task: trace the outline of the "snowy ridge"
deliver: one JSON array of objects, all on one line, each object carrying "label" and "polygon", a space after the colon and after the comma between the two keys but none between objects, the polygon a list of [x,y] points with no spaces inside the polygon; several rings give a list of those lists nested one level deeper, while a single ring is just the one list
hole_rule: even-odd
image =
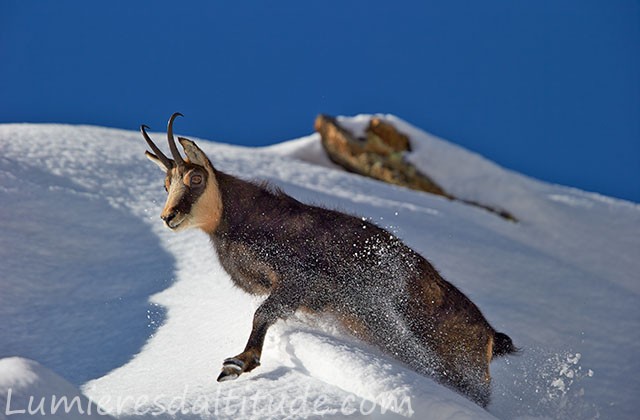
[{"label": "snowy ridge", "polygon": [[[522,356],[496,360],[492,365],[494,393],[489,412],[334,329],[330,320],[290,320],[276,324],[269,332],[260,368],[234,382],[215,383],[222,360],[243,349],[258,302],[234,288],[218,263],[205,235],[195,231],[175,234],[163,228],[158,217],[164,198],[161,175],[143,156],[145,145],[138,133],[97,127],[13,124],[0,126],[0,203],[6,230],[0,238],[0,337],[0,356],[18,355],[36,360],[65,377],[114,417],[173,417],[179,409],[179,418],[281,418],[320,415],[351,418],[405,416],[443,418],[513,418],[527,416],[561,418],[632,418],[639,408],[635,395],[640,386],[640,364],[634,354],[640,349],[639,280],[640,206],[564,187],[542,183],[504,169],[475,154],[431,136],[393,116],[383,116],[411,137],[415,152],[409,158],[455,195],[505,207],[522,221],[516,225],[464,204],[380,183],[338,170],[322,154],[315,135],[263,149],[249,149],[196,140],[218,168],[248,179],[268,179],[296,198],[361,215],[391,230],[426,257],[473,300],[497,329],[507,332],[525,352]],[[0,397],[21,381],[19,374],[2,384]],[[341,122],[362,127],[368,116],[358,116]]]},{"label": "snowy ridge", "polygon": [[112,419],[97,406],[79,392],[78,389],[50,370],[33,361],[17,357],[8,357],[0,360],[0,405],[2,409],[0,413],[0,419],[34,416],[46,416],[53,419],[84,419],[91,418]]}]

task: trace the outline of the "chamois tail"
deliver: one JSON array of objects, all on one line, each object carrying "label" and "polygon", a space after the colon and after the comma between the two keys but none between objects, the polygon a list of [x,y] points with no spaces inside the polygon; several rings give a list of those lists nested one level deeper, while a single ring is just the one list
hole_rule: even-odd
[{"label": "chamois tail", "polygon": [[509,336],[505,334],[500,332],[496,332],[494,338],[494,344],[492,352],[493,357],[497,357],[502,356],[509,354],[514,354],[519,352],[518,348],[514,346],[512,340]]}]

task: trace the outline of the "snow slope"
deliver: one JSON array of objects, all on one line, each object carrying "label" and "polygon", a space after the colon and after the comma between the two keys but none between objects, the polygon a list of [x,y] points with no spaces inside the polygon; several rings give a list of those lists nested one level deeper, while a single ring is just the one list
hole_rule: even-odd
[{"label": "snow slope", "polygon": [[[640,363],[635,356],[640,348],[640,279],[640,209],[638,205],[564,187],[546,184],[504,169],[475,154],[427,134],[392,116],[383,116],[411,136],[415,150],[409,158],[454,195],[505,208],[522,222],[513,224],[477,208],[370,180],[338,170],[321,155],[316,134],[264,149],[241,148],[195,139],[218,168],[245,178],[268,179],[302,201],[329,206],[366,217],[391,230],[432,261],[443,275],[469,295],[496,328],[509,334],[524,351],[520,356],[496,360],[492,365],[494,393],[488,412],[334,329],[330,320],[293,319],[277,323],[268,334],[261,367],[233,382],[215,383],[222,360],[241,351],[248,336],[257,302],[233,287],[218,263],[205,235],[195,231],[176,234],[164,229],[158,217],[165,195],[159,170],[144,158],[145,143],[137,132],[80,126],[11,124],[0,126],[0,215],[4,223],[0,241],[0,356],[19,356],[36,360],[64,377],[116,418],[291,418],[324,415],[349,418],[413,416],[417,418],[596,418],[634,418],[639,409]],[[0,378],[0,403],[29,376],[19,374]],[[368,116],[340,119],[354,130],[362,129]],[[49,376],[40,369],[17,369],[48,384]],[[0,360],[5,363],[38,364],[16,358]],[[51,394],[60,384],[51,380]]]},{"label": "snow slope", "polygon": [[46,416],[53,419],[79,419],[96,418],[108,420],[113,418],[105,414],[103,410],[83,395],[71,384],[50,370],[33,361],[17,357],[7,357],[0,360],[0,410],[0,420],[11,419],[19,417],[38,416]]}]

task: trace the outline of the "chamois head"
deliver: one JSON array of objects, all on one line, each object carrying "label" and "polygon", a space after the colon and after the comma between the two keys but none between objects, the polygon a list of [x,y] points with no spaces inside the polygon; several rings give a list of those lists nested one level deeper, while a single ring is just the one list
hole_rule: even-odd
[{"label": "chamois head", "polygon": [[141,125],[140,129],[143,136],[153,153],[146,151],[145,155],[165,172],[165,189],[168,195],[164,208],[160,216],[168,227],[173,230],[180,230],[190,227],[198,227],[212,234],[218,226],[222,210],[222,204],[214,169],[206,154],[192,141],[182,137],[177,137],[183,148],[187,159],[182,158],[177,148],[173,134],[173,123],[176,117],[183,115],[175,112],[168,121],[167,135],[169,146],[173,159],[169,159],[151,140],[146,131],[149,127]]}]

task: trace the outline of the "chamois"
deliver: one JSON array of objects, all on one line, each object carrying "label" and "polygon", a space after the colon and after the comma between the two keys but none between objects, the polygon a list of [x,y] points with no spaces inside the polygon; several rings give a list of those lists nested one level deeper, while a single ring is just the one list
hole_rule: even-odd
[{"label": "chamois", "polygon": [[153,152],[145,155],[165,172],[165,185],[168,195],[161,217],[167,227],[175,231],[197,226],[209,235],[221,263],[236,285],[252,295],[268,295],[254,314],[252,331],[243,352],[225,360],[218,381],[230,380],[259,366],[264,341],[268,328],[279,319],[283,319],[297,311],[331,314],[344,328],[359,339],[377,346],[390,356],[458,391],[485,408],[490,401],[489,364],[494,357],[517,351],[509,337],[493,329],[474,303],[453,285],[443,279],[427,260],[392,234],[370,222],[338,211],[305,204],[275,188],[242,180],[216,169],[202,150],[192,141],[178,136],[187,159],[180,156],[173,134],[173,122],[180,113],[174,113],[168,122],[167,137],[173,159],[166,157],[150,138],[142,124],[141,133]]}]

